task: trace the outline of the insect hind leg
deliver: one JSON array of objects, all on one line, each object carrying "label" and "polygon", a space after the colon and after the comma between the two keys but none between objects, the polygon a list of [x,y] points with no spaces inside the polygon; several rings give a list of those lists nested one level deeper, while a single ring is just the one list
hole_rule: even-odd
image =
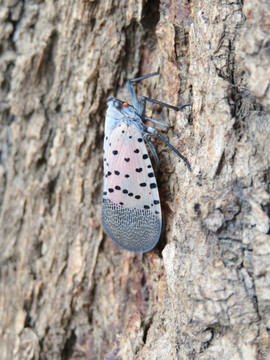
[{"label": "insect hind leg", "polygon": [[160,138],[163,142],[183,160],[186,164],[189,171],[191,172],[191,167],[189,161],[175,148],[165,139],[157,130],[151,127],[147,127],[145,131],[146,131],[150,134],[154,134]]},{"label": "insect hind leg", "polygon": [[151,140],[151,136],[148,132],[147,134],[144,134],[143,138],[145,142],[147,142],[148,145],[150,149],[154,159],[155,163],[155,168],[156,172],[158,172],[160,167],[159,166],[159,159],[154,145]]}]

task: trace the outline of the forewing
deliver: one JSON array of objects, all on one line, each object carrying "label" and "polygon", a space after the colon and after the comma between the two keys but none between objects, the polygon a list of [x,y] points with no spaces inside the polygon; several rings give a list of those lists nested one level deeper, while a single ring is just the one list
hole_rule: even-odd
[{"label": "forewing", "polygon": [[155,246],[160,236],[162,219],[161,214],[160,202],[156,180],[150,159],[140,131],[135,123],[127,123],[123,121],[108,134],[105,134],[104,147],[104,181],[102,211],[102,222],[105,230],[109,237],[121,247],[128,250],[138,252],[144,252],[149,250]]}]

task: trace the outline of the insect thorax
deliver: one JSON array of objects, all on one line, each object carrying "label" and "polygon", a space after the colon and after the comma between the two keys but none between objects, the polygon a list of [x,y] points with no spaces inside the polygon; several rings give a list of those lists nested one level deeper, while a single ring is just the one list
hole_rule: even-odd
[{"label": "insect thorax", "polygon": [[107,102],[108,106],[107,113],[106,111],[105,133],[111,131],[122,123],[124,123],[128,125],[132,124],[136,124],[136,125],[142,134],[144,127],[143,120],[132,105],[125,103],[120,100],[111,97]]}]

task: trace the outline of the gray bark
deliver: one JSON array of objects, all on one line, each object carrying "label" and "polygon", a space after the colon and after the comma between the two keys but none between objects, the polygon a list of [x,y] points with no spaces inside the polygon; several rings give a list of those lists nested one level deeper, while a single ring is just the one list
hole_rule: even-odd
[{"label": "gray bark", "polygon": [[[27,1],[3,0],[0,9],[0,109],[1,113],[0,212],[0,339],[1,359],[220,359],[270,359],[270,317],[269,152],[270,69],[269,42],[270,7],[268,0],[228,1],[141,1]],[[192,106],[177,113],[149,106],[148,115],[171,124],[172,128],[164,136],[190,160],[192,172],[159,140],[154,140],[160,158],[161,170],[159,186],[165,224],[163,234],[157,247],[146,254],[135,254],[119,249],[102,231],[100,216],[102,189],[102,148],[106,97],[112,95],[131,102],[124,83],[127,79],[154,71],[160,66],[161,75],[137,85],[137,92],[174,105],[192,102]]]}]

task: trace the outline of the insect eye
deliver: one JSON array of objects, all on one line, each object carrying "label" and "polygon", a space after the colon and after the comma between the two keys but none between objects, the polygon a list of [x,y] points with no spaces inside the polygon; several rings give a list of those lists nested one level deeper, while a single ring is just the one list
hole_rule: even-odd
[{"label": "insect eye", "polygon": [[114,107],[118,108],[119,110],[122,106],[122,102],[120,100],[116,99],[115,99],[114,103]]},{"label": "insect eye", "polygon": [[122,101],[111,96],[106,99],[107,104],[111,103],[111,107],[112,105],[115,109],[116,108],[120,110],[124,105],[124,107],[128,105],[129,104],[125,103]]}]

